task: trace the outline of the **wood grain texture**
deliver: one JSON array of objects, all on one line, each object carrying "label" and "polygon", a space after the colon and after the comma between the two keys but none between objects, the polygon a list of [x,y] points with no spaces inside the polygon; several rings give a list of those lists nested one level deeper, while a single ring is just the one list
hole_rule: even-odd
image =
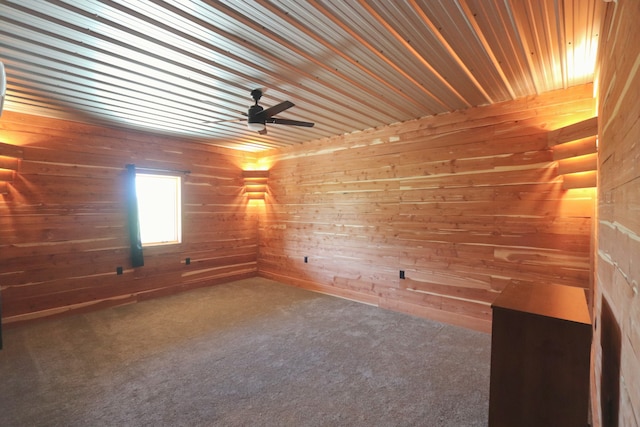
[{"label": "wood grain texture", "polygon": [[597,116],[548,132],[548,145],[553,148],[553,158],[558,161],[558,173],[563,179],[563,189],[593,188],[597,187],[597,150],[598,118]]},{"label": "wood grain texture", "polygon": [[8,194],[9,190],[9,184],[14,181],[15,173],[19,168],[20,164],[20,159],[22,158],[23,154],[22,150],[11,145],[0,142],[0,194],[3,195]]},{"label": "wood grain texture", "polygon": [[[259,274],[296,285],[486,331],[490,329],[490,304],[508,283],[552,283],[589,288],[591,231],[595,200],[593,191],[564,190],[548,141],[550,131],[593,117],[595,105],[590,84],[534,97],[432,117],[267,152],[260,159],[270,166],[265,215],[260,217]],[[400,279],[400,270],[405,271],[405,279]]]},{"label": "wood grain texture", "polygon": [[[640,33],[637,26],[640,21],[640,2],[629,0],[619,0],[615,3],[608,3],[600,40],[599,56],[600,70],[598,94],[599,102],[599,172],[595,307],[596,324],[603,325],[594,329],[592,383],[592,393],[594,426],[640,425],[640,299],[638,295],[640,288],[640,169],[640,103],[637,98],[640,91]],[[612,372],[619,373],[619,387],[612,392],[606,378]],[[607,400],[613,396],[617,399],[613,403]],[[612,341],[612,330],[618,338]]]},{"label": "wood grain texture", "polygon": [[548,136],[549,146],[552,147],[559,144],[562,144],[597,135],[598,129],[598,119],[597,116],[555,130],[549,133]]},{"label": "wood grain texture", "polygon": [[[20,156],[20,167],[0,204],[0,271],[3,306],[3,320],[5,324],[128,303],[189,289],[257,275],[257,224],[259,211],[249,206],[244,190],[242,167],[255,161],[250,154],[154,135],[5,112],[0,127],[0,156]],[[145,267],[132,269],[130,262],[124,191],[125,166],[128,162],[152,168],[190,170],[183,180],[183,239],[180,245],[149,247],[144,249]],[[117,266],[123,266],[123,275],[116,275]],[[188,266],[183,260],[188,257],[192,260]]]}]

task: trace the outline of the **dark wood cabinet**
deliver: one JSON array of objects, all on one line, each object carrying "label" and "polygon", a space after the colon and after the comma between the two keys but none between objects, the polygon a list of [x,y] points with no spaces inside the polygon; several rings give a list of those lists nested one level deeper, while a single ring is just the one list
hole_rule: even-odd
[{"label": "dark wood cabinet", "polygon": [[1,351],[3,347],[2,336],[2,304],[1,291],[0,294],[0,349]]},{"label": "dark wood cabinet", "polygon": [[590,364],[590,351],[592,332],[590,319],[584,289],[559,285],[510,285],[502,292],[493,305],[489,423],[491,427],[521,427],[532,426],[584,427],[588,425]]}]

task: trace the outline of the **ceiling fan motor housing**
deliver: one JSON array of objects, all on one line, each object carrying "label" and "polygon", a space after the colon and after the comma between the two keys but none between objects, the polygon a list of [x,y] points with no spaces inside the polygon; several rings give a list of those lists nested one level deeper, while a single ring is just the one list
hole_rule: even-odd
[{"label": "ceiling fan motor housing", "polygon": [[263,107],[262,107],[258,105],[254,105],[249,108],[248,115],[248,123],[265,123],[265,119],[264,115],[260,114],[263,110]]}]

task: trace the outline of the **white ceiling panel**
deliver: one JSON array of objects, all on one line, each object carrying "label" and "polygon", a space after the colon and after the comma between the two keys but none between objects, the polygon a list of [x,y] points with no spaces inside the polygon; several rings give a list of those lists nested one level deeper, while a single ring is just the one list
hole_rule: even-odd
[{"label": "white ceiling panel", "polygon": [[[6,110],[179,136],[201,142],[248,151],[276,148],[422,117],[478,106],[591,82],[593,78],[603,0],[330,0],[288,1],[69,0],[0,0],[0,59],[6,66],[8,84]],[[249,93],[258,87],[265,92],[259,104],[266,108],[288,99],[296,105],[276,116],[316,123],[312,128],[267,124],[268,133],[262,136],[249,130],[245,124],[248,107],[254,103]]]}]

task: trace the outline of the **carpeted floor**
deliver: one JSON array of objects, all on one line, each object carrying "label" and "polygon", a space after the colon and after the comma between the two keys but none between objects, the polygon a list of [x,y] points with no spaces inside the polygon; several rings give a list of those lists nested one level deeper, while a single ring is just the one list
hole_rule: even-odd
[{"label": "carpeted floor", "polygon": [[4,350],[0,351],[0,426],[456,426],[486,426],[488,411],[490,350],[490,335],[388,311],[287,286],[266,279],[255,278],[126,306],[4,330]]}]

